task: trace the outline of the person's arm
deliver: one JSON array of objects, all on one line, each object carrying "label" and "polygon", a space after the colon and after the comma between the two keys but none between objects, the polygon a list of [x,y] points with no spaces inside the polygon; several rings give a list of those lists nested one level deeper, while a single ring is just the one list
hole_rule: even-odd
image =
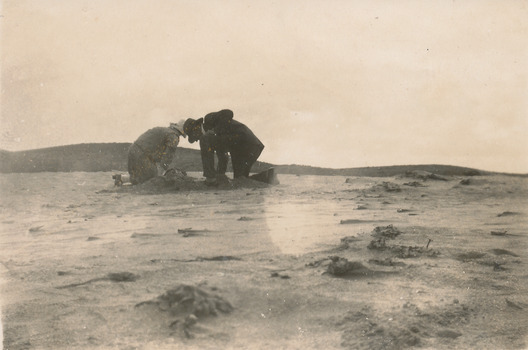
[{"label": "person's arm", "polygon": [[164,170],[167,170],[170,165],[171,164],[175,154],[177,146],[178,146],[179,142],[179,136],[175,133],[170,133],[169,135],[168,133],[165,143],[165,148],[164,150],[160,161],[160,165],[162,166]]},{"label": "person's arm", "polygon": [[216,146],[215,148],[218,160],[218,164],[217,173],[221,175],[225,175],[226,170],[227,172],[227,167],[229,158],[228,157],[228,153],[225,142],[225,137],[220,136],[216,136]]},{"label": "person's arm", "polygon": [[165,170],[168,170],[169,167],[172,162],[173,158],[174,158],[175,150],[166,150],[162,156],[160,162],[161,167]]}]

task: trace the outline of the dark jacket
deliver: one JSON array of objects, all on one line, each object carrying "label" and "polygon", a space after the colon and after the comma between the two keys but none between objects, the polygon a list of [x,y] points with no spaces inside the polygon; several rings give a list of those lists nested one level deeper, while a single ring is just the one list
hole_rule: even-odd
[{"label": "dark jacket", "polygon": [[226,109],[220,111],[207,114],[204,118],[204,122],[203,126],[205,132],[214,131],[214,133],[217,137],[217,152],[221,150],[232,154],[242,155],[254,153],[260,153],[264,147],[262,143],[247,126],[233,119],[233,111]]},{"label": "dark jacket", "polygon": [[264,147],[262,143],[247,126],[233,119],[233,111],[225,109],[218,112],[210,113],[205,116],[203,122],[203,128],[205,132],[201,139],[202,160],[204,165],[204,176],[209,177],[214,173],[214,158],[209,156],[211,150],[216,151],[218,159],[218,165],[217,172],[220,174],[225,174],[228,160],[227,153],[230,153],[235,177],[248,176],[251,167],[260,155]]}]

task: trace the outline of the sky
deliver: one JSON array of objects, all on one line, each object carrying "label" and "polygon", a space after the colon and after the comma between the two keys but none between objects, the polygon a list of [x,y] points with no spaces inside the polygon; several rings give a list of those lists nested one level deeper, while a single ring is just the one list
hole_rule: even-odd
[{"label": "sky", "polygon": [[[13,151],[91,142],[133,142],[146,129],[228,108],[234,111],[235,118],[249,127],[266,146],[259,160],[277,164],[298,164],[337,168],[416,164],[441,164],[465,166],[485,170],[528,174],[528,2],[518,0],[391,1],[345,0],[255,0],[2,0],[0,7],[1,52],[0,149]],[[182,139],[179,146],[198,148]]]}]

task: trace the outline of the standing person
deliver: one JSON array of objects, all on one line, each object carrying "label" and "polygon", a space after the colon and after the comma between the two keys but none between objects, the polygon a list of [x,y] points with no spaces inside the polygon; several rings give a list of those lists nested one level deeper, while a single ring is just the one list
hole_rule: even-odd
[{"label": "standing person", "polygon": [[154,177],[158,176],[158,163],[163,169],[167,170],[172,161],[178,144],[180,136],[186,136],[183,130],[183,120],[178,123],[170,123],[170,127],[156,127],[148,130],[139,137],[131,146],[128,153],[128,171],[130,175],[130,181],[133,185],[142,183]]},{"label": "standing person", "polygon": [[[207,114],[206,116],[197,120],[190,118],[185,121],[183,129],[190,143],[200,141],[200,146],[203,169],[203,174],[206,179],[206,184],[214,186],[217,182],[217,175],[224,176],[227,169],[228,157],[228,153],[230,154],[234,173],[234,178],[248,177],[251,168],[260,155],[264,147],[262,143],[247,126],[233,119],[233,111],[226,109],[220,111]],[[218,166],[215,171],[214,155],[215,151],[218,159]]]}]

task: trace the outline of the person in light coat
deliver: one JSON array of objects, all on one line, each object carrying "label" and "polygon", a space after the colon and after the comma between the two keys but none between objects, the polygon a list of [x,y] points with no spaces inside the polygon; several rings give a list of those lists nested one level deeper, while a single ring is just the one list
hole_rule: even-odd
[{"label": "person in light coat", "polygon": [[155,127],[146,131],[130,146],[128,153],[128,171],[130,175],[130,181],[133,185],[142,183],[154,177],[158,176],[158,164],[166,171],[171,163],[178,145],[180,136],[186,136],[183,130],[183,120],[179,123],[171,123],[169,127]]}]

